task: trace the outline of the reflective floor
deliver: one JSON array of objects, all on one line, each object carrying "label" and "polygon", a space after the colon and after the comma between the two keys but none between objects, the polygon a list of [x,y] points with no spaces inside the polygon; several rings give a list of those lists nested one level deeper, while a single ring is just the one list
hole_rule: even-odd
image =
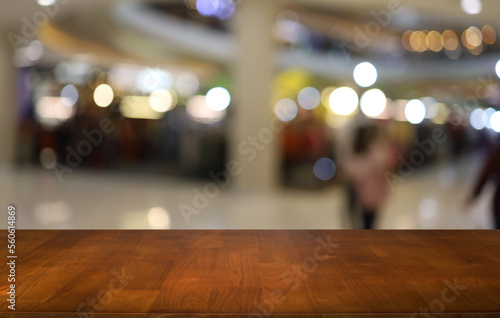
[{"label": "reflective floor", "polygon": [[[333,187],[320,191],[281,190],[274,193],[265,193],[231,190],[213,191],[207,193],[210,198],[203,195],[206,182],[192,182],[161,178],[77,170],[65,176],[60,183],[52,171],[33,168],[27,169],[10,169],[2,168],[0,174],[0,191],[3,208],[10,203],[16,204],[18,212],[17,228],[24,229],[141,229],[156,228],[189,229],[344,229],[360,227],[360,217],[349,213],[347,208],[344,189],[340,187]],[[421,170],[397,185],[386,205],[380,212],[375,227],[382,229],[483,229],[493,228],[490,204],[493,188],[489,185],[478,200],[468,207],[464,204],[478,170],[480,158],[471,156],[453,164]],[[0,219],[0,226],[6,228],[6,217]]]}]

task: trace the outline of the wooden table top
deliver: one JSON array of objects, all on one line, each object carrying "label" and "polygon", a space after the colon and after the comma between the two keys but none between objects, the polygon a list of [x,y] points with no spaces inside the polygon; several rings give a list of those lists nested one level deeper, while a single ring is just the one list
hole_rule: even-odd
[{"label": "wooden table top", "polygon": [[[16,315],[6,308],[8,266],[0,266],[1,317],[127,317],[218,316],[231,317],[250,314],[265,317],[271,314],[285,317],[341,315],[387,316],[393,314],[414,318],[419,316],[430,318],[440,313],[481,317],[500,317],[500,231],[346,231],[302,230],[17,230],[16,235]],[[0,234],[2,244],[6,244],[7,233],[4,229]]]}]

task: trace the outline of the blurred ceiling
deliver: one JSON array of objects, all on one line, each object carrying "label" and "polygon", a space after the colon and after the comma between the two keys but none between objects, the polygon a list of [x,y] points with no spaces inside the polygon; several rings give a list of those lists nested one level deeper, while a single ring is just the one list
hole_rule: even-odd
[{"label": "blurred ceiling", "polygon": [[[59,53],[69,56],[91,50],[97,56],[104,56],[102,63],[113,62],[113,56],[120,60],[135,59],[161,64],[177,64],[200,69],[210,69],[209,63],[225,64],[229,61],[228,57],[235,49],[230,37],[224,37],[194,25],[190,26],[176,24],[175,18],[164,19],[146,15],[142,12],[137,11],[136,3],[151,3],[151,1],[87,0],[88,1],[60,0],[52,7],[40,7],[35,0],[19,2],[2,0],[4,9],[0,11],[0,32],[21,32],[23,27],[43,16],[43,12],[54,18],[52,22],[40,30],[46,45]],[[468,15],[462,11],[459,0],[422,0],[418,1],[406,0],[280,0],[283,8],[291,8],[310,21],[322,21],[317,25],[334,23],[355,24],[362,25],[375,19],[374,16],[387,9],[389,4],[396,5],[401,4],[401,13],[391,15],[391,23],[386,30],[390,32],[400,32],[410,29],[434,28],[439,29],[451,28],[464,29],[472,25],[489,24],[500,30],[500,22],[497,16],[500,11],[500,0],[482,0],[483,11],[476,15]],[[455,61],[418,61],[401,74],[392,74],[389,69],[380,68],[381,79],[385,77],[396,81],[404,78],[416,80],[476,77],[490,70],[496,56],[481,57],[460,62],[460,68]],[[340,59],[328,67],[324,67],[326,62],[323,56],[304,56],[295,53],[285,52],[276,60],[284,67],[295,64],[306,69],[315,74],[328,77],[334,69],[337,75],[349,77],[352,71],[350,66]],[[162,4],[176,2],[176,0],[160,1]],[[182,36],[176,36],[181,26]],[[72,43],[65,49],[65,43]],[[51,37],[50,33],[59,35]]]}]

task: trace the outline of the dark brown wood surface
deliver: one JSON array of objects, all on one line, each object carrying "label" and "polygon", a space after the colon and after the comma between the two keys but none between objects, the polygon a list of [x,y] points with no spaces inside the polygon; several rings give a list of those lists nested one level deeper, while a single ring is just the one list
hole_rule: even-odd
[{"label": "dark brown wood surface", "polygon": [[[464,315],[482,317],[500,317],[500,231],[352,231],[274,230],[150,230],[18,230],[16,249],[16,317],[164,317],[160,314],[229,316],[237,315],[274,315],[297,316],[337,314],[341,317],[362,314],[381,316],[396,314],[400,316],[430,318],[437,314]],[[10,317],[13,313],[8,310],[6,300],[8,267],[4,264],[0,268],[2,298],[0,317]],[[1,231],[1,243],[6,256],[7,231]]]}]

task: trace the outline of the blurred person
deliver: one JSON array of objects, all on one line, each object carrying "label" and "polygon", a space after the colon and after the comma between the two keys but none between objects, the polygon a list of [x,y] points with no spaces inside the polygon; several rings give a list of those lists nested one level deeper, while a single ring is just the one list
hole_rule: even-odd
[{"label": "blurred person", "polygon": [[467,205],[471,203],[477,198],[484,188],[485,184],[490,180],[494,182],[496,189],[493,198],[493,208],[495,227],[496,229],[500,229],[500,134],[497,138],[496,142],[491,145],[489,152],[487,155],[477,180],[472,194],[467,201]]},{"label": "blurred person", "polygon": [[352,155],[345,157],[344,166],[347,176],[351,183],[353,192],[351,199],[358,203],[361,209],[363,217],[363,225],[364,229],[372,229],[377,212],[385,202],[390,190],[385,177],[386,172],[392,170],[396,165],[397,157],[396,152],[389,139],[384,137],[379,127],[373,125],[359,127],[354,134],[352,149]]}]

